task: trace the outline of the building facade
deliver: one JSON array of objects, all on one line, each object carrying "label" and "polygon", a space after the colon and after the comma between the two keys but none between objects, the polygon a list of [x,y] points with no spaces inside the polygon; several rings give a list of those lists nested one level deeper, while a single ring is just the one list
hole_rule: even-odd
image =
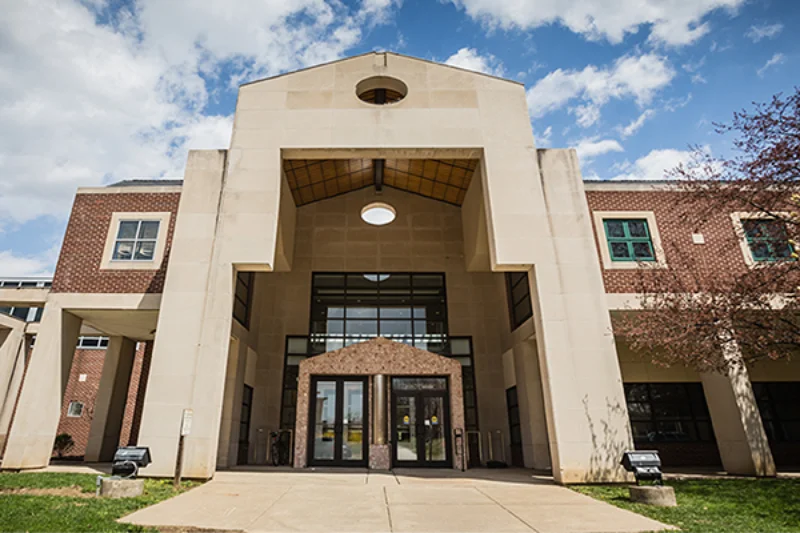
[{"label": "building facade", "polygon": [[[184,476],[208,479],[219,468],[272,461],[271,433],[281,442],[281,459],[299,468],[313,465],[473,467],[492,460],[551,471],[561,483],[615,481],[626,478],[618,465],[623,451],[633,448],[659,448],[667,466],[710,465],[738,474],[771,475],[798,455],[800,364],[774,361],[722,375],[659,367],[614,336],[613,316],[637,310],[636,273],[639,268],[670,269],[670,242],[706,258],[707,268],[744,269],[777,251],[746,239],[741,247],[721,246],[736,238],[742,216],[722,213],[702,229],[690,227],[668,209],[677,193],[666,184],[583,182],[574,150],[535,148],[522,84],[391,53],[371,53],[241,86],[229,148],[190,152],[183,181],[135,181],[78,190],[52,285],[34,295],[0,288],[0,303],[44,308],[24,380],[7,371],[5,402],[17,405],[3,454],[4,469],[34,468],[47,464],[72,379],[81,327],[90,327],[108,338],[85,456],[103,458],[124,438],[120,413],[140,411],[128,431],[154,455],[148,475],[172,476],[182,432]],[[20,319],[0,317],[3,364],[27,326]],[[131,387],[137,341],[153,348],[142,351],[143,378]]]}]

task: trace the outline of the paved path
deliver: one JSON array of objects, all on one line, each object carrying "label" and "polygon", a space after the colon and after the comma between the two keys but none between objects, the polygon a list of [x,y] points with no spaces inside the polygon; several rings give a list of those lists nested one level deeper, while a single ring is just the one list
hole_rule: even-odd
[{"label": "paved path", "polygon": [[264,469],[217,472],[213,480],[184,494],[127,516],[120,521],[149,526],[174,526],[257,532],[308,531],[343,532],[627,532],[652,531],[667,528],[663,524],[579,494],[523,470],[473,470],[463,473],[447,470],[422,470],[400,469],[390,473],[374,473],[363,470],[315,469],[303,470]]}]

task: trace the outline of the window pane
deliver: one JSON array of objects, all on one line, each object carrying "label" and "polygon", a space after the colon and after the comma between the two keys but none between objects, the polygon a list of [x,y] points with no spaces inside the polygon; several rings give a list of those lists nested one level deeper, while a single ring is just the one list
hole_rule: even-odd
[{"label": "window pane", "polygon": [[755,260],[768,260],[770,257],[770,252],[768,244],[764,241],[756,241],[750,243],[750,248],[752,255]]},{"label": "window pane", "polygon": [[780,242],[772,241],[772,250],[775,258],[782,259],[787,259],[792,257],[792,249],[791,245],[787,242]]},{"label": "window pane", "polygon": [[135,260],[152,260],[154,257],[155,245],[155,241],[143,241],[137,243],[136,248]]},{"label": "window pane", "polygon": [[631,258],[629,250],[627,243],[621,242],[611,242],[610,247],[612,259],[629,259]]},{"label": "window pane", "polygon": [[346,335],[367,336],[377,336],[378,332],[378,322],[375,320],[346,320]]},{"label": "window pane", "polygon": [[133,241],[121,241],[116,243],[113,256],[113,260],[131,260],[133,256]]},{"label": "window pane", "polygon": [[620,220],[606,220],[605,223],[607,236],[611,238],[625,238],[624,226],[624,222]]},{"label": "window pane", "polygon": [[647,222],[644,220],[629,220],[628,223],[629,236],[637,238],[646,238],[648,235],[647,226]]},{"label": "window pane", "polygon": [[[386,307],[381,304],[380,311],[380,315],[382,319],[387,318],[403,319],[407,319],[411,318],[412,311],[410,307]],[[381,300],[383,305],[383,295],[381,295]]]},{"label": "window pane", "polygon": [[648,422],[632,422],[631,427],[632,431],[634,440],[639,441],[652,441],[656,440],[656,435],[654,429],[653,424]]},{"label": "window pane", "polygon": [[121,221],[120,224],[117,237],[119,239],[132,239],[136,237],[138,225],[138,221]]},{"label": "window pane", "polygon": [[361,319],[376,318],[378,317],[378,311],[377,307],[359,307],[356,306],[352,307],[348,307],[346,310],[346,316],[348,319],[355,318]]},{"label": "window pane", "polygon": [[246,320],[247,316],[247,311],[246,307],[243,303],[238,300],[234,300],[233,315],[242,325],[245,325]]},{"label": "window pane", "polygon": [[653,251],[649,242],[634,242],[633,244],[634,258],[641,260],[650,260],[654,259]]},{"label": "window pane", "polygon": [[392,336],[412,336],[412,326],[411,321],[399,320],[380,320],[380,334],[385,337]]},{"label": "window pane", "polygon": [[158,235],[159,221],[142,221],[140,225],[138,237],[141,239],[156,239]]}]

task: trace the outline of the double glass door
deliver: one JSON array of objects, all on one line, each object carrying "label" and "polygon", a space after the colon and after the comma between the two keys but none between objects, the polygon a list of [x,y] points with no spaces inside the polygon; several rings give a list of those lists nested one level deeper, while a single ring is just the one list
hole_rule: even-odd
[{"label": "double glass door", "polygon": [[451,464],[449,407],[447,399],[447,390],[399,390],[393,387],[393,402],[392,423],[394,427],[393,438],[394,466],[412,466],[449,467]]},{"label": "double glass door", "polygon": [[309,426],[309,465],[356,466],[365,466],[367,462],[367,381],[365,377],[341,377],[315,376],[311,379],[311,394]]}]

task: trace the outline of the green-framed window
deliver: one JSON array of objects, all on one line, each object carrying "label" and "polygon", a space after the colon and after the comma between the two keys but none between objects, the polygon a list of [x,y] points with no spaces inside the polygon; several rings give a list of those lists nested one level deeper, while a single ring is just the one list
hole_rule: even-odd
[{"label": "green-framed window", "polygon": [[649,226],[646,219],[605,219],[603,222],[610,255],[612,261],[641,261],[652,262],[656,260]]},{"label": "green-framed window", "polygon": [[769,219],[745,219],[742,223],[747,243],[754,261],[762,262],[793,260],[793,249],[789,240],[785,222],[781,220]]}]

